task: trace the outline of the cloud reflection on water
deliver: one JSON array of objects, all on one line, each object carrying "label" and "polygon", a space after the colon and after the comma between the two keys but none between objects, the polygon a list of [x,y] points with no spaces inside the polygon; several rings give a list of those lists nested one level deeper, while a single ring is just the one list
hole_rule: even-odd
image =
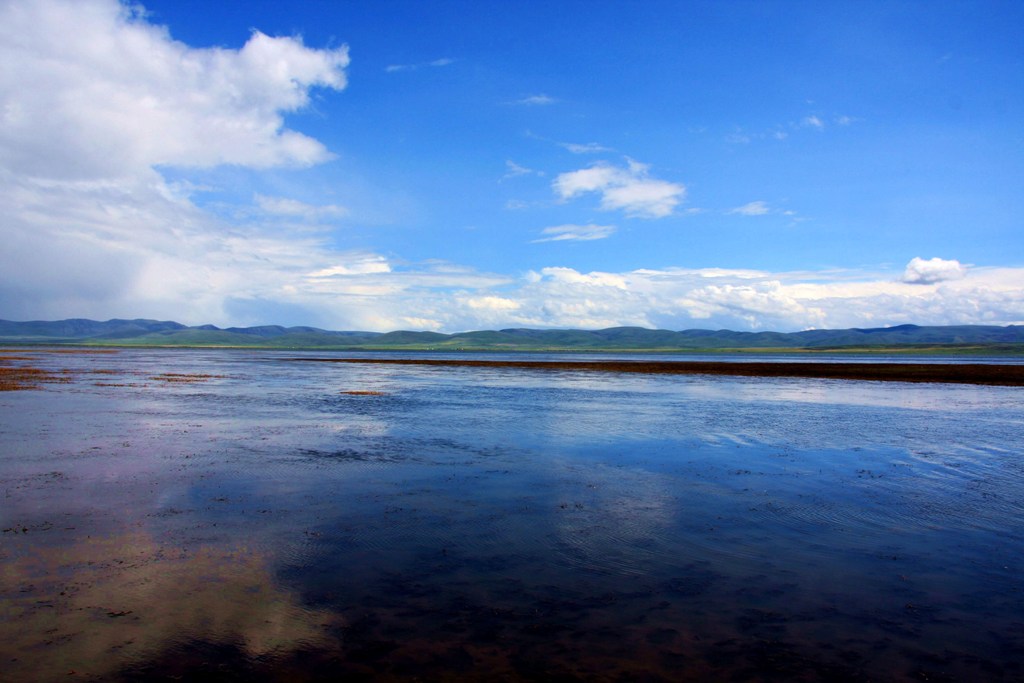
[{"label": "cloud reflection on water", "polygon": [[45,545],[32,543],[36,534],[4,535],[9,555],[0,570],[0,592],[4,596],[0,635],[6,680],[56,680],[67,675],[104,678],[166,654],[193,640],[239,647],[250,658],[283,656],[296,649],[322,646],[328,642],[328,628],[341,624],[340,615],[303,606],[295,593],[276,583],[272,570],[274,558],[241,546],[203,545],[189,549],[162,544],[144,532],[134,531],[110,536],[77,538],[68,543]]}]

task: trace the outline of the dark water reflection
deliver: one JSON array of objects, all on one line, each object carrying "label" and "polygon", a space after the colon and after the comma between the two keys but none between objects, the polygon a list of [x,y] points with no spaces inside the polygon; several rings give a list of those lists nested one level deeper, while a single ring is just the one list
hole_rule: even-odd
[{"label": "dark water reflection", "polygon": [[0,624],[0,680],[143,680],[181,677],[223,680],[446,679],[1019,680],[1024,677],[1024,459],[1021,452],[1024,394],[1013,388],[734,378],[603,376],[514,371],[290,363],[275,354],[238,352],[123,352],[104,356],[38,354],[31,364],[68,372],[71,383],[0,395],[3,620]]}]

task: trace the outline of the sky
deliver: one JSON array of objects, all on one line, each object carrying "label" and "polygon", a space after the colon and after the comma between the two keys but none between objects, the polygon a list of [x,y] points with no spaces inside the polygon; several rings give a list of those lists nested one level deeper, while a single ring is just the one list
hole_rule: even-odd
[{"label": "sky", "polygon": [[0,0],[0,319],[153,318],[195,325],[307,325],[338,330],[431,330],[443,332],[519,327],[596,329],[624,325],[671,329],[793,330],[922,324],[1024,325],[1024,2],[773,1],[513,2],[367,0],[239,1]]}]

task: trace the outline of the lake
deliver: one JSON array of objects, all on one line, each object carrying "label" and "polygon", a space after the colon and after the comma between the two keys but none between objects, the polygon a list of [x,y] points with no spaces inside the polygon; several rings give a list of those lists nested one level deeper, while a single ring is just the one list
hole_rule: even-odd
[{"label": "lake", "polygon": [[0,624],[0,680],[333,680],[339,677],[379,680],[1022,680],[1024,668],[1024,391],[1016,387],[299,362],[293,358],[332,354],[233,350],[123,350],[105,353],[28,351],[6,351],[6,363],[48,370],[51,379],[34,390],[0,392],[0,508],[3,614]]}]

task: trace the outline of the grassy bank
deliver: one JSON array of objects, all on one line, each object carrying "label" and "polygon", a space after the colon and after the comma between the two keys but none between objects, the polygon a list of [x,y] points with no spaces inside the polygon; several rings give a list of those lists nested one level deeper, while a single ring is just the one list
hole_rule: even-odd
[{"label": "grassy bank", "polygon": [[11,347],[52,347],[112,349],[123,348],[293,350],[344,352],[377,351],[382,352],[461,352],[520,353],[524,354],[545,353],[600,354],[607,353],[630,354],[713,354],[854,355],[918,355],[954,357],[991,356],[1024,357],[1024,344],[1003,343],[985,344],[926,344],[808,347],[605,347],[486,345],[418,344],[306,344],[261,342],[247,343],[229,343],[194,341],[170,343],[147,339],[143,340],[96,340],[80,341],[4,340],[3,345]]}]

